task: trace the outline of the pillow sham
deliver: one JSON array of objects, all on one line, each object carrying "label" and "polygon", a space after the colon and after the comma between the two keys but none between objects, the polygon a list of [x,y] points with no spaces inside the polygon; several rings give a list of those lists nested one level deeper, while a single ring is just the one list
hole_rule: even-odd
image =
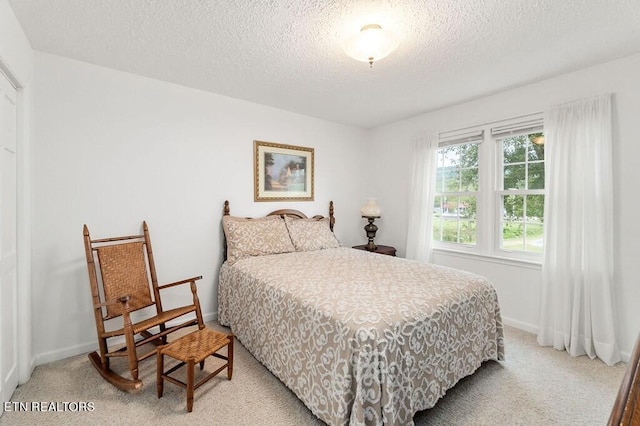
[{"label": "pillow sham", "polygon": [[246,257],[291,252],[295,251],[285,224],[283,219],[279,216],[270,216],[262,218],[251,219],[229,216],[223,216],[222,220],[227,246],[227,262],[234,263],[238,260]]},{"label": "pillow sham", "polygon": [[284,220],[290,236],[296,251],[308,251],[339,247],[341,245],[330,228],[329,222],[329,218],[317,219],[310,218],[308,219],[302,219],[286,216]]}]

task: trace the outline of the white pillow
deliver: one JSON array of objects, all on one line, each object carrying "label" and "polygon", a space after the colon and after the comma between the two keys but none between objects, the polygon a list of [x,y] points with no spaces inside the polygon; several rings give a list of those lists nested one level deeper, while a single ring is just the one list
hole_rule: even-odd
[{"label": "white pillow", "polygon": [[331,230],[328,218],[318,219],[308,218],[310,219],[301,219],[288,216],[285,216],[285,223],[296,251],[308,251],[339,247],[341,245]]},{"label": "white pillow", "polygon": [[292,252],[296,250],[293,246],[283,219],[279,216],[270,216],[263,218],[251,219],[229,216],[223,216],[223,227],[226,238],[227,246],[227,262],[233,263],[240,259],[251,256],[254,256]]}]

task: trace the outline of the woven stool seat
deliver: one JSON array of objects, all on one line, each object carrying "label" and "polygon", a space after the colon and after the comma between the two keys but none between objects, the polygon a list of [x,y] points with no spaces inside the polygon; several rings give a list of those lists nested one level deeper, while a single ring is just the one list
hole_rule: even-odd
[{"label": "woven stool seat", "polygon": [[[158,380],[157,387],[158,398],[162,397],[163,391],[163,383],[164,379],[187,389],[187,411],[192,412],[194,390],[227,368],[227,378],[231,381],[233,366],[233,335],[215,331],[208,328],[204,328],[183,336],[168,344],[157,349],[157,376]],[[210,356],[216,357],[227,361],[227,362],[197,383],[194,383],[194,368],[196,363],[200,363],[200,369],[203,369],[205,359]],[[185,383],[168,375],[184,365],[187,365],[187,382]],[[164,355],[166,355],[181,362],[164,373]],[[216,353],[227,345],[227,356]]]}]

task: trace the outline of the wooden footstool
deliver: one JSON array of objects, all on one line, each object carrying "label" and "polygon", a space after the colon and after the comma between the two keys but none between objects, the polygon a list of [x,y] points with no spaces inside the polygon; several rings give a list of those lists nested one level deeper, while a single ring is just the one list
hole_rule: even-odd
[{"label": "wooden footstool", "polygon": [[[233,334],[228,334],[205,328],[186,335],[166,345],[158,347],[157,352],[157,394],[159,399],[163,396],[164,379],[187,389],[187,411],[192,412],[194,391],[196,389],[226,368],[228,381],[232,379],[233,361],[233,344],[234,338]],[[200,369],[203,369],[205,360],[210,355],[227,361],[225,364],[194,385],[194,367],[196,363],[200,363]],[[172,372],[185,365],[187,366],[187,379],[186,383],[169,376]],[[165,354],[181,362],[164,373],[164,358]],[[228,345],[228,356],[224,356],[216,352]]]}]

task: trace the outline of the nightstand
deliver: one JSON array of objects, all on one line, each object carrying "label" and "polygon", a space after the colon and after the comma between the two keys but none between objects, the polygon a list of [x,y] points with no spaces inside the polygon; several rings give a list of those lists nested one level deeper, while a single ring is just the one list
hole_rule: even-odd
[{"label": "nightstand", "polygon": [[[386,255],[395,256],[396,254],[396,250],[394,247],[381,245],[376,245],[376,249],[372,252]],[[353,246],[352,248],[361,250],[370,251],[366,249],[366,245],[359,245],[357,246]]]}]

